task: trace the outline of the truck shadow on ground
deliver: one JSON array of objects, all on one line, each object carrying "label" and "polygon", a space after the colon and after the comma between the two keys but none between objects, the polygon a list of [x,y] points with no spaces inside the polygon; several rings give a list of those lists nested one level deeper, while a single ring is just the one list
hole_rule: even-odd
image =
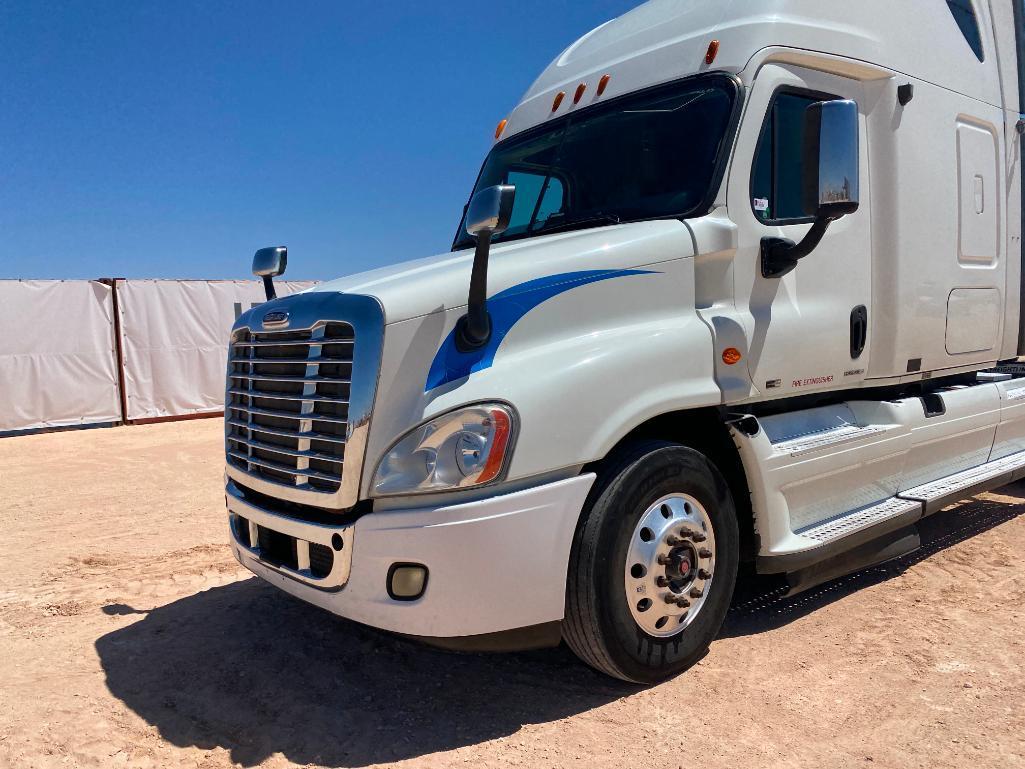
[{"label": "truck shadow on ground", "polygon": [[[720,638],[750,635],[778,628],[859,590],[899,576],[910,567],[924,560],[934,557],[946,549],[1025,514],[1025,506],[1018,502],[1006,502],[987,499],[975,499],[920,521],[918,525],[922,544],[919,549],[903,557],[841,577],[793,596],[786,596],[787,587],[782,577],[750,576],[739,578],[733,602]],[[1016,497],[1025,494],[1025,483],[1007,488]]]},{"label": "truck shadow on ground", "polygon": [[[639,689],[601,676],[579,663],[567,649],[496,655],[458,654],[431,649],[343,620],[290,597],[254,578],[192,595],[149,612],[146,617],[97,639],[96,646],[110,691],[176,746],[228,750],[234,762],[250,767],[279,752],[292,763],[355,767],[397,761],[484,742],[516,733],[523,724],[548,722],[593,709]],[[132,609],[118,603],[107,613],[126,614]]]},{"label": "truck shadow on ground", "polygon": [[[593,709],[640,689],[598,675],[580,663],[565,648],[517,654],[465,655],[433,650],[343,620],[291,598],[254,578],[199,593],[145,613],[146,617],[100,638],[96,645],[110,691],[176,746],[228,750],[233,761],[250,767],[279,752],[292,762],[356,767],[413,758],[512,735],[525,724],[549,722]],[[773,629],[866,586],[889,579],[920,560],[1022,514],[1022,506],[981,499],[930,519],[921,550],[905,558],[846,577],[792,598],[782,597],[779,585],[769,578],[743,578],[722,636],[735,637]],[[108,614],[143,613],[121,603],[104,608]]]}]

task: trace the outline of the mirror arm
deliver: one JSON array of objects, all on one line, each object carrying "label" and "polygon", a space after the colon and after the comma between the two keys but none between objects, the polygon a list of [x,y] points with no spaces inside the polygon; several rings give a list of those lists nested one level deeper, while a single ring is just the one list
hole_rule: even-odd
[{"label": "mirror arm", "polygon": [[491,322],[487,307],[487,277],[489,253],[492,234],[490,231],[482,231],[477,235],[477,239],[470,281],[467,312],[459,321],[456,336],[457,348],[464,352],[480,348],[491,339]]},{"label": "mirror arm", "polygon": [[262,278],[267,301],[269,301],[277,298],[273,282],[272,277],[268,275],[264,275]]},{"label": "mirror arm", "polygon": [[771,237],[766,237],[761,240],[761,270],[763,278],[780,278],[787,274],[795,268],[799,260],[809,255],[819,244],[830,224],[833,219],[823,216],[818,216],[814,221],[813,225],[802,240],[796,244],[790,239]]}]

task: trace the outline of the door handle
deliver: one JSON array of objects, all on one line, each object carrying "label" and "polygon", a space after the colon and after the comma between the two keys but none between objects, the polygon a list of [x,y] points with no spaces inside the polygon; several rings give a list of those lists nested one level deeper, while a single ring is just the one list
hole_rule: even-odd
[{"label": "door handle", "polygon": [[852,359],[856,359],[860,357],[863,352],[867,342],[867,328],[868,314],[866,306],[860,305],[852,310],[850,318],[850,354]]}]

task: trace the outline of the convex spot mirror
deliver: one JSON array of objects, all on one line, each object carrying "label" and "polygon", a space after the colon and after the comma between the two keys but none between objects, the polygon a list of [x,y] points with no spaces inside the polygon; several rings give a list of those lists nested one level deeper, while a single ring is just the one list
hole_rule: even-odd
[{"label": "convex spot mirror", "polygon": [[254,255],[252,271],[255,276],[262,277],[275,277],[284,273],[287,265],[287,247],[269,247],[257,250]]},{"label": "convex spot mirror", "polygon": [[803,184],[803,204],[806,214],[823,219],[834,220],[857,211],[859,204],[859,132],[857,103],[851,100],[830,100],[816,103],[808,107],[805,114],[805,140],[803,160],[804,175]]},{"label": "convex spot mirror", "polygon": [[497,185],[480,190],[474,195],[467,209],[465,220],[465,228],[468,234],[475,237],[484,234],[492,235],[502,233],[508,228],[511,218],[515,196],[515,187],[511,185]]}]

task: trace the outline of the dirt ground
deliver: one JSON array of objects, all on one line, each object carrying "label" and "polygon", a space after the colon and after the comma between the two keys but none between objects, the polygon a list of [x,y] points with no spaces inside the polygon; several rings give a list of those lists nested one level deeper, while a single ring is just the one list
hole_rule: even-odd
[{"label": "dirt ground", "polygon": [[619,684],[590,671],[563,649],[512,655],[458,655],[425,649],[337,618],[283,595],[239,569],[229,553],[221,486],[221,420],[190,422],[0,438],[0,767],[75,767],[369,766],[675,767],[1025,767],[1025,486],[983,496],[931,519],[929,546],[904,560],[849,577],[793,599],[781,599],[766,579],[745,579],[723,634],[702,662],[676,680],[647,689]]}]

